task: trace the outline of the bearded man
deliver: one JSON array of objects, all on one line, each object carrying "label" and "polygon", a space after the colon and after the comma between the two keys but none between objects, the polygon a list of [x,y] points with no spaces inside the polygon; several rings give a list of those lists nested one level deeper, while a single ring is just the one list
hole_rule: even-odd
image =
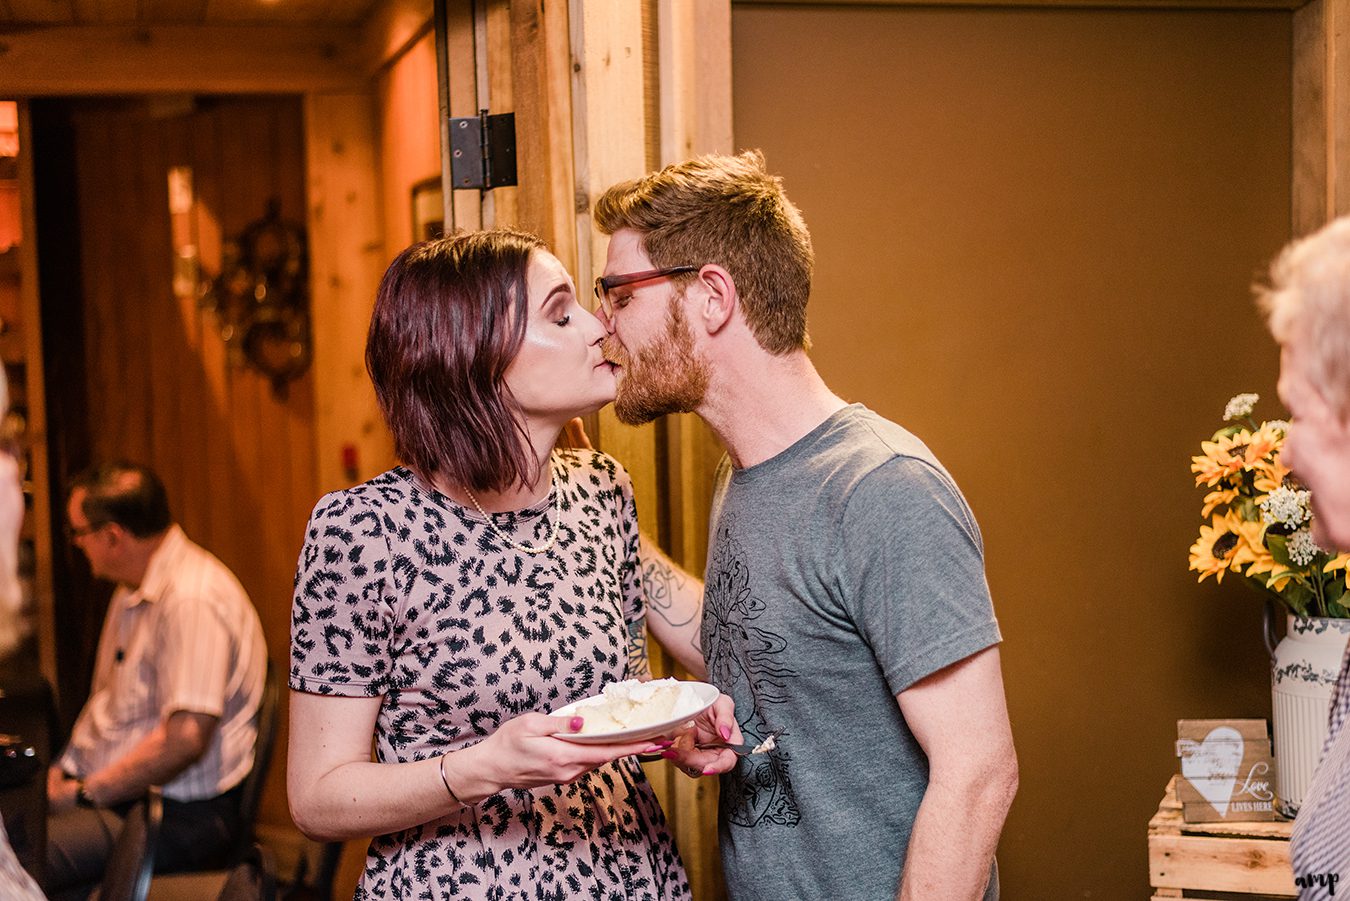
[{"label": "bearded man", "polygon": [[653,610],[652,626],[668,648],[680,631],[715,685],[733,698],[741,730],[751,742],[775,736],[773,751],[740,758],[736,769],[722,777],[719,818],[726,886],[732,899],[997,899],[996,846],[1018,779],[997,648],[1001,638],[985,578],[982,540],[973,516],[951,477],[919,438],[861,405],[846,403],[826,386],[807,355],[806,309],[814,257],[807,227],[758,152],[693,159],[610,189],[597,204],[594,221],[612,240],[596,292],[609,333],[605,350],[620,372],[615,413],[634,425],[677,410],[700,414],[729,450],[716,477],[706,587],[644,545],[646,577],[673,589]]}]

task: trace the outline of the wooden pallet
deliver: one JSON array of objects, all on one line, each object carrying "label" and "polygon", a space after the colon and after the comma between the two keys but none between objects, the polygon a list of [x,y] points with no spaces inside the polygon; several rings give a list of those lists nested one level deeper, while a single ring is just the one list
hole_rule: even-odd
[{"label": "wooden pallet", "polygon": [[1277,898],[1297,897],[1290,862],[1289,843],[1293,822],[1287,819],[1268,822],[1187,824],[1183,821],[1182,808],[1175,791],[1176,776],[1172,776],[1156,815],[1150,820],[1148,834],[1150,877],[1154,900],[1197,897],[1193,892],[1223,892],[1241,896],[1263,896]]}]

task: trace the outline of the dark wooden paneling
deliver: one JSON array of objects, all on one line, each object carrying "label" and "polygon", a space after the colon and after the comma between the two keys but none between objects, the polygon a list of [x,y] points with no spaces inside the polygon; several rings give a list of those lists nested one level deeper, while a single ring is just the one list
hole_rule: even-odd
[{"label": "dark wooden paneling", "polygon": [[[85,462],[121,457],[149,464],[164,478],[175,516],[191,538],[215,553],[238,575],[259,610],[272,658],[284,672],[288,641],[290,588],[304,523],[317,493],[310,462],[313,457],[313,385],[308,375],[292,383],[281,398],[265,378],[232,362],[212,315],[172,291],[167,175],[170,166],[191,165],[198,202],[197,228],[204,275],[218,273],[222,241],[263,215],[270,199],[277,198],[284,219],[305,221],[303,131],[298,97],[206,100],[189,113],[171,118],[151,118],[141,104],[74,105],[72,116],[76,137],[83,281],[84,398],[90,443]],[[264,822],[289,823],[284,794],[284,755],[277,754],[262,815]],[[93,616],[91,605],[74,596],[63,600],[67,617]]]}]

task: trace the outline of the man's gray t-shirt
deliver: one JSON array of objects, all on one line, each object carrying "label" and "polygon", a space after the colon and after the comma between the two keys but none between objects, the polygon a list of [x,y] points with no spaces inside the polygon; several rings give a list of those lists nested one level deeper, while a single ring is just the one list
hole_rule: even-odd
[{"label": "man's gray t-shirt", "polygon": [[[927,785],[928,761],[903,719],[895,695],[918,681],[1001,640],[982,566],[983,548],[977,525],[957,487],[926,446],[909,432],[858,404],[843,408],[781,454],[754,466],[736,471],[724,460],[718,472],[712,513],[702,638],[710,681],[735,700],[737,718],[748,741],[783,729],[773,752],[744,758],[721,782],[720,827],[722,856],[729,894],[736,901],[803,899],[878,901],[895,898],[911,828]],[[997,879],[992,873],[987,899],[998,898]]]}]

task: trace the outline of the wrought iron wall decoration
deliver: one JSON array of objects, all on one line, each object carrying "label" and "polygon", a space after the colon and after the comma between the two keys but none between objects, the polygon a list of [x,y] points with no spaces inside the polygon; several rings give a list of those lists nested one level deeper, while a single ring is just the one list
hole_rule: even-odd
[{"label": "wrought iron wall decoration", "polygon": [[220,331],[233,360],[248,365],[268,377],[277,396],[285,397],[287,383],[303,374],[310,362],[311,347],[306,236],[302,226],[281,220],[278,200],[271,200],[264,217],[246,226],[239,236],[225,243],[221,271],[203,297],[202,306],[216,314]]}]

